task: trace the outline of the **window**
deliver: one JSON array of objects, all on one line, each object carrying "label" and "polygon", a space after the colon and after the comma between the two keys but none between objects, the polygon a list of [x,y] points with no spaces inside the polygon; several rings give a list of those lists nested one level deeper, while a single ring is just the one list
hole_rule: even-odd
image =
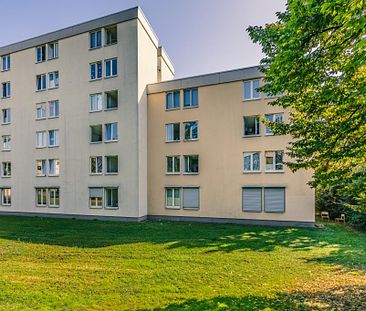
[{"label": "window", "polygon": [[279,213],[284,213],[285,211],[285,188],[279,187],[277,188],[273,187],[274,188],[269,187],[268,188],[264,188],[264,211],[266,212]]},{"label": "window", "polygon": [[109,27],[105,29],[105,45],[109,45],[116,44],[117,42],[117,25],[116,25]]},{"label": "window", "polygon": [[[265,117],[269,122],[282,123],[283,123],[283,117],[284,117],[283,113],[280,113],[276,114],[269,114],[265,115]],[[273,132],[272,132],[270,127],[268,126],[266,126],[266,135],[273,135]]]},{"label": "window", "polygon": [[90,173],[93,174],[102,174],[103,170],[103,160],[102,156],[94,156],[90,157]]},{"label": "window", "polygon": [[113,58],[115,59],[105,60],[105,76],[108,77],[112,77],[117,75],[117,58]]},{"label": "window", "polygon": [[197,187],[191,187],[187,188],[183,188],[183,209],[199,209],[199,188]]},{"label": "window", "polygon": [[2,71],[6,71],[10,70],[10,55],[6,55],[1,57],[1,69]]},{"label": "window", "polygon": [[59,46],[58,42],[48,43],[48,58],[49,60],[53,59],[58,58],[59,54]]},{"label": "window", "polygon": [[50,159],[49,162],[49,176],[59,176],[60,172],[60,161],[57,159]]},{"label": "window", "polygon": [[41,207],[46,207],[47,205],[47,189],[45,188],[37,188],[36,191],[36,206]]},{"label": "window", "polygon": [[36,76],[37,86],[37,91],[41,91],[46,89],[46,74],[40,74],[42,75],[38,75]]},{"label": "window", "polygon": [[259,79],[254,79],[256,80],[252,80],[244,81],[244,100],[259,99],[260,97],[260,92],[257,91],[257,88],[259,88]]},{"label": "window", "polygon": [[180,107],[180,93],[179,91],[176,91],[172,92],[166,93],[166,110],[175,109],[179,109]]},{"label": "window", "polygon": [[179,188],[174,188],[170,187],[165,189],[165,197],[166,197],[165,201],[165,205],[167,209],[180,209],[181,203],[181,189]]},{"label": "window", "polygon": [[283,171],[284,167],[283,166],[283,158],[284,152],[282,151],[267,151],[265,152],[266,164],[266,171]]},{"label": "window", "polygon": [[3,188],[1,191],[1,202],[3,206],[10,206],[11,204],[11,188]]},{"label": "window", "polygon": [[5,82],[3,83],[2,84],[2,98],[9,98],[11,95],[11,86],[10,82]]},{"label": "window", "polygon": [[261,212],[262,210],[262,188],[258,187],[244,187],[242,190],[242,208],[244,212]]},{"label": "window", "polygon": [[9,135],[6,135],[2,136],[2,149],[3,151],[7,151],[11,150],[11,136]]},{"label": "window", "polygon": [[39,148],[43,148],[47,146],[47,132],[45,131],[39,131],[41,132],[36,132],[36,147]]},{"label": "window", "polygon": [[180,141],[180,123],[173,123],[171,124],[167,124],[166,127],[166,142],[169,142]]},{"label": "window", "polygon": [[47,118],[46,117],[46,104],[44,103],[39,103],[41,104],[36,104],[36,119],[38,120]]},{"label": "window", "polygon": [[10,108],[6,108],[8,109],[2,109],[2,124],[10,124],[11,122],[11,113]]},{"label": "window", "polygon": [[46,61],[46,45],[44,45],[36,47],[36,59],[37,63]]},{"label": "window", "polygon": [[186,155],[188,156],[184,156],[184,173],[189,174],[198,174],[199,172],[199,156],[197,155]]},{"label": "window", "polygon": [[49,207],[59,207],[59,188],[49,188]]},{"label": "window", "polygon": [[260,120],[259,116],[245,116],[244,119],[244,136],[256,136],[260,135]]},{"label": "window", "polygon": [[60,87],[59,86],[59,75],[58,71],[54,71],[56,72],[52,72],[48,74],[49,84],[49,88],[51,89]]},{"label": "window", "polygon": [[2,162],[2,177],[11,177],[11,162]]},{"label": "window", "polygon": [[108,208],[118,208],[118,188],[105,188],[105,207]]},{"label": "window", "polygon": [[244,172],[259,172],[260,170],[260,153],[258,152],[250,152],[248,153],[244,153]]},{"label": "window", "polygon": [[102,32],[101,30],[97,30],[90,33],[90,49],[100,48],[102,44]]},{"label": "window", "polygon": [[37,172],[37,176],[46,176],[47,174],[47,161],[45,160],[37,160],[36,163]]},{"label": "window", "polygon": [[114,109],[118,108],[118,91],[116,90],[112,91],[109,91],[105,93],[106,95],[106,109]]},{"label": "window", "polygon": [[166,159],[166,170],[167,174],[179,174],[180,172],[180,156],[167,156]]},{"label": "window", "polygon": [[106,124],[105,127],[106,132],[105,135],[106,142],[117,141],[118,139],[118,124],[116,123],[109,123],[111,124]]},{"label": "window", "polygon": [[89,204],[90,208],[103,208],[103,188],[89,188]]},{"label": "window", "polygon": [[198,122],[194,121],[195,122],[188,122],[184,123],[184,132],[185,134],[184,139],[187,140],[197,140],[198,138]]},{"label": "window", "polygon": [[102,62],[95,62],[90,64],[90,73],[91,75],[90,79],[93,80],[101,79],[102,77]]},{"label": "window", "polygon": [[114,174],[118,173],[118,156],[107,156],[105,157],[106,161],[106,173],[109,174]]},{"label": "window", "polygon": [[186,89],[188,90],[184,90],[184,108],[193,108],[198,107],[198,89]]},{"label": "window", "polygon": [[59,109],[59,102],[58,100],[54,100],[49,102],[49,118],[55,118],[59,117],[60,112]]},{"label": "window", "polygon": [[91,136],[90,138],[92,143],[102,142],[102,125],[92,125],[91,127],[90,125]]},{"label": "window", "polygon": [[59,130],[49,130],[49,146],[51,147],[55,147],[59,146]]},{"label": "window", "polygon": [[103,107],[102,101],[103,97],[102,93],[97,93],[99,94],[94,94],[90,95],[90,112],[92,112],[101,111]]}]

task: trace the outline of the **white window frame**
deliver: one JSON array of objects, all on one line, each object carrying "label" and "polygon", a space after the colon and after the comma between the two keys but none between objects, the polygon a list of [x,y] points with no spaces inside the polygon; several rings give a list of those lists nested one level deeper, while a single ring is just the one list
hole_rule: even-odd
[{"label": "white window frame", "polygon": [[4,125],[11,124],[11,109],[9,108],[4,108],[6,109],[2,109],[2,124]]},{"label": "white window frame", "polygon": [[[102,79],[103,75],[103,65],[102,61],[98,61],[96,62],[90,63],[90,81],[96,81]],[[93,80],[92,73],[92,67],[95,67],[95,77]],[[99,64],[101,67],[101,74],[102,75],[98,76],[99,70],[98,71]]]},{"label": "white window frame", "polygon": [[6,98],[10,98],[11,96],[11,82],[9,81],[5,82],[2,83],[2,88],[1,92],[2,90],[1,98],[5,99]]},{"label": "white window frame", "polygon": [[[257,151],[252,151],[254,152],[244,152],[243,155],[243,172],[246,173],[257,173],[261,172],[261,152]],[[256,170],[254,170],[254,161],[253,159],[255,154],[258,154],[258,158],[259,160],[258,165],[259,163],[259,168]],[[245,167],[245,158],[249,156],[250,158],[250,170],[247,170]]]},{"label": "white window frame", "polygon": [[[198,175],[200,171],[200,159],[199,155],[195,154],[193,155],[185,155],[183,156],[184,174],[187,175]],[[198,163],[198,171],[196,172],[191,172],[191,169],[186,169],[191,167],[191,157],[197,157]],[[187,158],[187,162],[186,161]],[[187,163],[187,165],[185,164]]]},{"label": "white window frame", "polygon": [[[59,188],[48,188],[48,193],[49,207],[53,208],[57,208],[60,207],[60,190]],[[59,202],[57,205],[56,202],[56,193],[58,193],[58,198]]]},{"label": "white window frame", "polygon": [[59,45],[57,41],[49,43],[48,44],[48,60],[57,59],[59,56]]},{"label": "white window frame", "polygon": [[[199,104],[198,92],[198,88],[190,88],[192,89],[187,89],[183,90],[183,108],[186,109],[194,108],[198,108]],[[193,105],[193,95],[196,91],[197,95],[197,105]],[[189,97],[189,102],[187,106],[186,104],[186,100],[185,102],[186,96],[187,93]]]},{"label": "white window frame", "polygon": [[[58,159],[49,159],[48,162],[49,172],[48,176],[54,177],[58,177],[60,174],[60,160]],[[53,167],[53,171],[52,169]],[[54,164],[51,164],[52,163]]]},{"label": "white window frame", "polygon": [[[266,172],[283,172],[284,170],[284,160],[283,162],[284,156],[284,151],[282,150],[276,150],[274,151],[265,151],[265,156]],[[278,153],[282,153],[282,161],[281,163],[277,163],[276,161],[277,157],[276,157]],[[273,159],[272,160],[272,165],[269,169],[267,166],[267,158]],[[282,165],[282,169],[277,169],[277,165]],[[272,156],[266,156],[270,153],[274,153],[273,154]]]},{"label": "white window frame", "polygon": [[46,119],[47,115],[47,110],[46,103],[40,103],[36,104],[36,120],[41,120]]},{"label": "white window frame", "polygon": [[[47,75],[45,74],[40,74],[36,76],[36,88],[37,92],[43,91],[46,90],[47,86]],[[38,83],[40,80],[40,84]]]},{"label": "white window frame", "polygon": [[[89,187],[89,208],[94,209],[103,209],[104,205],[104,188],[102,187]],[[96,196],[91,197],[90,194],[90,189],[101,189],[102,195],[101,197],[94,197]],[[92,199],[94,198],[101,198],[101,205],[93,205],[92,203]],[[98,203],[98,200],[95,201]]]},{"label": "white window frame", "polygon": [[[10,187],[6,188],[2,188],[1,191],[1,205],[4,206],[11,206],[12,196],[12,192]],[[7,196],[5,196],[4,192],[6,192],[9,191],[9,195]],[[9,199],[10,197],[10,201]]]},{"label": "white window frame", "polygon": [[89,112],[98,112],[103,110],[103,94],[101,93],[97,93],[93,94],[90,94],[89,99]]},{"label": "white window frame", "polygon": [[[119,207],[119,188],[117,187],[105,187],[104,190],[104,208],[107,209],[118,209]],[[107,203],[108,199],[107,201],[107,191],[109,191],[110,190],[117,190],[117,206],[108,206]]]},{"label": "white window frame", "polygon": [[[40,45],[42,46],[37,46],[36,49],[36,63],[42,63],[46,61],[47,59],[47,50],[46,45]],[[39,49],[41,52],[40,54],[41,58],[39,61],[38,57],[38,53]]]},{"label": "white window frame", "polygon": [[1,56],[1,71],[9,71],[11,68],[11,59],[10,54],[6,55]]},{"label": "white window frame", "polygon": [[[187,141],[195,141],[199,139],[199,125],[198,121],[188,121],[183,123],[184,129],[184,140]],[[196,124],[197,130],[197,137],[195,138],[193,138],[193,130],[191,124]],[[188,125],[189,127],[189,138],[186,137],[186,129]]]},{"label": "white window frame", "polygon": [[[103,38],[102,29],[96,29],[98,30],[91,31],[89,34],[89,49],[92,49],[90,50],[101,48],[103,44]],[[95,34],[95,46],[92,46],[92,41],[91,39],[93,34]],[[100,39],[101,37],[100,44],[99,46],[98,44],[98,39],[97,41],[98,35],[97,36],[98,31],[100,34]]]},{"label": "white window frame", "polygon": [[[165,107],[166,111],[175,110],[179,110],[180,108],[180,96],[181,98],[180,91],[175,90],[177,91],[172,91],[168,92],[165,94],[165,98],[166,102],[165,103]],[[169,98],[171,98],[171,101],[172,107],[168,107],[169,102]],[[177,107],[176,104],[176,98],[177,100]]]},{"label": "white window frame", "polygon": [[[255,115],[251,116],[244,116],[243,119],[243,124],[244,126],[243,131],[243,137],[256,137],[261,136],[261,125],[260,116],[258,115]],[[256,132],[257,128],[258,129],[258,133],[250,134],[246,134],[246,125],[245,118],[255,118],[254,128]]]},{"label": "white window frame", "polygon": [[[108,59],[104,61],[105,73],[105,78],[110,78],[118,76],[118,58],[115,57],[115,58]],[[113,62],[116,61],[116,71],[117,72],[113,73]],[[108,66],[109,68],[110,75],[107,75],[107,70]]]},{"label": "white window frame", "polygon": [[[170,123],[165,125],[166,138],[166,142],[179,142],[181,139],[181,128],[180,123]],[[178,125],[179,129],[179,135],[178,139],[174,140],[174,129],[175,125]],[[173,137],[172,138],[170,141],[169,136]],[[169,131],[171,131],[171,135],[169,135]]]},{"label": "white window frame", "polygon": [[[115,175],[119,173],[119,159],[118,155],[107,155],[109,156],[105,156],[105,174],[108,175]],[[117,171],[115,172],[109,172],[108,169],[108,162],[110,158],[116,158],[117,160]]]},{"label": "white window frame", "polygon": [[[90,158],[89,165],[89,169],[90,175],[102,175],[103,173],[103,157],[101,156],[91,156]],[[95,165],[96,171],[94,172],[93,173],[92,166],[93,161],[95,161]],[[98,172],[99,165],[98,167],[98,160],[100,160],[101,164],[101,170],[102,171]]]},{"label": "white window frame", "polygon": [[11,135],[3,135],[2,138],[2,151],[10,151],[11,149]]},{"label": "white window frame", "polygon": [[48,89],[57,89],[59,86],[59,72],[57,71],[53,71],[55,72],[49,72],[48,75]]},{"label": "white window frame", "polygon": [[[48,193],[47,188],[36,188],[35,195],[36,193],[36,202],[35,202],[37,207],[47,207],[48,199]],[[38,191],[41,191],[41,200],[42,202],[40,203],[39,204],[38,197]],[[44,193],[45,195],[45,202],[43,202],[44,197]]]},{"label": "white window frame", "polygon": [[[173,187],[166,187],[165,190],[165,208],[168,209],[172,209],[177,210],[181,209],[182,205],[182,189],[181,187],[177,187],[171,186]],[[172,190],[172,205],[168,205],[168,190]],[[178,191],[179,193],[179,205],[175,204],[175,192]]]},{"label": "white window frame", "polygon": [[[48,147],[52,148],[57,147],[59,147],[60,143],[60,133],[59,135],[60,131],[57,129],[53,129],[48,131]],[[54,142],[52,145],[51,142],[51,132],[54,132]]]},{"label": "white window frame", "polygon": [[[105,142],[117,142],[118,140],[118,123],[116,122],[112,122],[114,123],[109,123],[105,124]],[[110,128],[110,139],[108,139],[108,128]]]},{"label": "white window frame", "polygon": [[[261,94],[259,91],[257,97],[254,97],[254,88],[259,88],[260,86],[260,79],[253,79],[251,80],[247,80],[243,81],[243,101],[256,100],[260,99],[261,98]],[[245,85],[246,85],[249,84],[250,88],[250,94],[249,98],[245,98]],[[258,81],[258,87],[254,87],[254,82],[255,82]]]},{"label": "white window frame", "polygon": [[[265,114],[265,117],[269,122],[282,123],[284,122],[284,113],[274,113],[272,114]],[[266,125],[265,128],[265,135],[268,136],[273,136],[274,134],[271,130],[269,126]]]},{"label": "white window frame", "polygon": [[[39,177],[43,177],[47,176],[47,160],[45,159],[38,159],[40,160],[36,160],[36,176]],[[40,168],[41,166],[41,172],[39,175],[38,171],[39,161],[41,165]]]},{"label": "white window frame", "polygon": [[[36,134],[36,148],[43,148],[47,147],[47,131],[37,131]],[[39,137],[41,134],[42,138],[41,136],[42,140],[42,145],[37,144],[39,143]]]},{"label": "white window frame", "polygon": [[[12,172],[11,163],[10,161],[4,161],[3,163],[2,161],[1,170],[1,176],[4,178],[10,178],[12,176]],[[9,174],[5,174],[5,172],[6,172],[8,171],[11,173]]]},{"label": "white window frame", "polygon": [[[169,175],[179,175],[181,172],[181,156],[179,155],[175,155],[171,156],[166,156],[166,174]],[[170,172],[168,168],[169,167],[168,162],[169,164],[169,159],[172,159],[172,169],[174,169]],[[175,166],[177,161],[179,161],[179,170],[177,171],[175,171]]]},{"label": "white window frame", "polygon": [[58,118],[60,115],[60,107],[59,100],[53,100],[48,102],[48,118],[52,119],[54,118]]}]

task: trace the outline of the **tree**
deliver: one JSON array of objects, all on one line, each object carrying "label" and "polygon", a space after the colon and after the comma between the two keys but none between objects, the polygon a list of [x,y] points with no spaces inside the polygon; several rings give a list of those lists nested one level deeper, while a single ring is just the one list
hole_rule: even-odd
[{"label": "tree", "polygon": [[252,40],[260,45],[265,56],[261,61],[261,69],[265,76],[265,84],[260,90],[270,95],[284,94],[270,104],[290,109],[290,120],[288,124],[268,124],[274,132],[280,134],[290,134],[294,139],[287,150],[292,160],[287,164],[294,171],[302,168],[314,170],[311,186],[332,187],[337,189],[348,198],[350,204],[366,212],[366,103],[365,99],[366,87],[366,16],[365,0],[289,0],[284,13],[277,13],[278,22],[262,26],[252,26],[247,29]]}]

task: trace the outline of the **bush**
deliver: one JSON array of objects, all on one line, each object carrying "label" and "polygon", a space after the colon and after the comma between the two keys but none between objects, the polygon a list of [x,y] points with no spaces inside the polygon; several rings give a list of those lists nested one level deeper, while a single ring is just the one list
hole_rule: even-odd
[{"label": "bush", "polygon": [[362,211],[360,207],[356,205],[354,200],[351,197],[339,194],[339,189],[335,188],[320,188],[316,190],[316,210],[320,212],[321,211],[328,211],[331,219],[339,218],[341,213],[346,213],[346,221],[353,226],[366,230],[366,212]]}]

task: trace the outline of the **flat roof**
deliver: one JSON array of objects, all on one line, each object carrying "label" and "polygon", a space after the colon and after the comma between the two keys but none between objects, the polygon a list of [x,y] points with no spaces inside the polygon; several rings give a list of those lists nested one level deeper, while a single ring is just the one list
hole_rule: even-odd
[{"label": "flat roof", "polygon": [[139,16],[139,11],[143,16],[143,13],[138,6],[132,8],[99,18],[85,22],[49,33],[28,39],[12,44],[6,46],[0,47],[0,55],[4,55],[9,54],[40,45],[81,34],[92,30],[127,21],[138,18]]},{"label": "flat roof", "polygon": [[218,84],[226,83],[251,79],[259,78],[263,77],[263,73],[259,71],[259,66],[251,66],[253,67],[248,67],[225,71],[218,72],[207,74],[166,81],[161,82],[148,85],[147,90],[148,94],[159,93],[181,89],[206,86]]}]

